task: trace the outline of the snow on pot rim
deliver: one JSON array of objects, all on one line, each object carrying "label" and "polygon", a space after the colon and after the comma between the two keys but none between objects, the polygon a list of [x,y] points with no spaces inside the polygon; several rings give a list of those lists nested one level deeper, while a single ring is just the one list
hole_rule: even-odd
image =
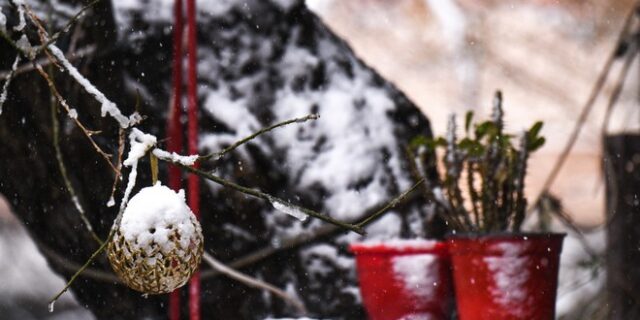
[{"label": "snow on pot rim", "polygon": [[447,255],[447,245],[445,241],[430,239],[391,239],[389,240],[371,240],[353,243],[348,246],[351,252],[357,255],[368,254],[402,254],[425,253],[429,253],[441,255]]},{"label": "snow on pot rim", "polygon": [[519,256],[533,254],[547,254],[553,252],[560,252],[562,245],[562,241],[567,233],[546,233],[524,232],[520,233],[500,232],[498,233],[470,233],[448,234],[445,238],[447,242],[449,253],[452,255],[461,255],[477,253],[481,252],[486,255],[507,256]]}]

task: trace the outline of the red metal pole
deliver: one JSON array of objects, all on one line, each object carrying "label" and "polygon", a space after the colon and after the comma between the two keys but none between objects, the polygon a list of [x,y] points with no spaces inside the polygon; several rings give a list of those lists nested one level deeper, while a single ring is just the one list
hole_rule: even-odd
[{"label": "red metal pole", "polygon": [[[188,154],[198,154],[198,116],[197,93],[197,38],[196,15],[196,5],[195,0],[187,0],[187,27],[188,47],[187,58],[188,56],[187,85],[188,107]],[[190,320],[200,320],[200,294],[201,290],[200,283],[200,274],[197,270],[190,281],[189,288],[189,300]],[[200,216],[199,200],[200,192],[199,177],[191,173],[188,177],[188,203],[191,209],[199,219]],[[196,162],[195,167],[200,166]]]},{"label": "red metal pole", "polygon": [[[183,18],[182,0],[176,0],[174,6],[173,54],[173,66],[172,85],[173,89],[172,96],[172,103],[169,116],[167,119],[167,148],[169,152],[183,153],[183,127],[180,119],[182,112],[181,99],[182,101],[182,77],[183,39],[182,41],[184,25]],[[170,293],[168,315],[170,320],[180,320],[180,297],[179,288]],[[177,191],[182,187],[182,175],[180,169],[176,166],[169,166],[169,187]]]}]

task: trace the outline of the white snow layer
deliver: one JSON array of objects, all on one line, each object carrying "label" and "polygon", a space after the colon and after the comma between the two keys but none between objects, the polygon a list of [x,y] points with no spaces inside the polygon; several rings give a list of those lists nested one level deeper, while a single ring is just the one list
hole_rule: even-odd
[{"label": "white snow layer", "polygon": [[12,0],[13,4],[16,6],[18,13],[19,18],[19,22],[18,25],[14,26],[14,30],[18,32],[21,32],[26,26],[25,9],[25,5],[24,0]]},{"label": "white snow layer", "polygon": [[384,246],[389,248],[400,249],[420,249],[424,250],[433,249],[439,242],[435,240],[415,239],[399,239],[390,239],[382,241],[376,240],[370,240],[358,243],[360,247],[371,248],[380,246]]},{"label": "white snow layer", "polygon": [[26,53],[30,56],[33,54],[33,48],[29,40],[26,35],[23,34],[16,43],[16,46],[21,50]]},{"label": "white snow layer", "polygon": [[139,249],[151,254],[155,246],[159,246],[161,252],[165,254],[176,248],[174,242],[169,240],[172,231],[176,230],[180,233],[178,254],[182,256],[189,248],[191,242],[201,231],[199,226],[194,223],[195,217],[185,201],[184,191],[175,192],[167,187],[158,183],[154,186],[144,188],[131,199],[123,214],[120,230],[124,237],[130,244],[134,244]]},{"label": "white snow layer", "polygon": [[483,259],[487,266],[489,271],[494,274],[494,279],[495,289],[491,293],[497,302],[506,307],[513,316],[522,317],[527,317],[524,313],[530,306],[527,305],[528,295],[525,284],[529,279],[530,275],[528,268],[531,262],[531,257],[522,255],[528,247],[528,243],[517,244],[511,243],[498,243],[494,247],[503,254],[499,256],[484,257]]},{"label": "white snow layer", "polygon": [[[122,163],[126,166],[131,167],[131,171],[129,175],[127,185],[120,206],[120,210],[123,210],[127,205],[131,193],[136,182],[138,161],[146,155],[147,151],[154,147],[157,141],[155,136],[145,133],[136,128],[132,128],[129,138],[130,142],[130,148],[127,159]],[[113,205],[112,197],[108,202],[107,206]]]},{"label": "white snow layer", "polygon": [[296,218],[301,221],[305,221],[308,219],[308,215],[303,212],[298,208],[290,204],[284,203],[278,200],[273,200],[271,201],[270,201],[272,205],[277,211],[282,212]]},{"label": "white snow layer", "polygon": [[428,303],[433,300],[437,288],[440,284],[438,280],[439,278],[439,268],[440,260],[436,255],[430,254],[418,254],[414,255],[406,255],[394,257],[392,261],[393,270],[395,275],[404,285],[404,289],[414,299],[416,303]]},{"label": "white snow layer", "polygon": [[135,112],[129,117],[124,116],[115,103],[111,101],[75,68],[66,58],[61,50],[54,45],[50,45],[49,48],[51,53],[55,56],[58,61],[62,63],[64,67],[73,78],[90,94],[99,102],[101,103],[101,112],[103,117],[108,114],[117,121],[122,128],[127,128],[139,122],[141,118],[139,114]]},{"label": "white snow layer", "polygon": [[[331,59],[327,59],[327,74],[331,75],[324,90],[295,92],[287,84],[276,94],[277,100],[274,109],[279,121],[296,117],[306,113],[314,113],[313,106],[317,106],[321,118],[313,123],[286,127],[272,133],[277,146],[287,150],[286,158],[292,177],[299,177],[298,186],[303,189],[319,184],[332,192],[324,202],[330,213],[337,219],[346,220],[356,218],[362,214],[363,210],[379,203],[390,197],[384,179],[388,177],[384,169],[386,163],[395,177],[406,177],[400,167],[397,146],[392,124],[386,113],[394,109],[394,103],[383,89],[370,86],[371,73],[354,63],[354,77],[350,78],[338,69]],[[318,63],[317,58],[307,50],[291,44],[280,63],[287,82],[291,82]],[[320,52],[332,54],[338,50],[335,45],[325,40],[319,40]],[[359,190],[353,188],[355,182],[372,178],[372,182]],[[360,100],[369,107],[359,110],[353,107],[354,100]],[[408,187],[408,179],[399,180],[401,188]],[[381,153],[381,149],[387,150],[390,154],[387,161]],[[317,143],[322,140],[326,142],[318,148]]]},{"label": "white snow layer", "polygon": [[140,159],[145,156],[148,151],[155,146],[157,142],[157,138],[153,135],[147,134],[136,128],[133,128],[129,136],[130,140],[130,148],[127,159],[122,163],[126,166],[131,166]]},{"label": "white snow layer", "polygon": [[198,159],[200,155],[192,155],[186,156],[180,155],[174,152],[168,152],[164,150],[159,149],[155,148],[152,152],[157,158],[168,161],[181,164],[187,166],[193,166]]},{"label": "white snow layer", "polygon": [[0,31],[5,32],[6,30],[6,17],[3,13],[0,7]]}]

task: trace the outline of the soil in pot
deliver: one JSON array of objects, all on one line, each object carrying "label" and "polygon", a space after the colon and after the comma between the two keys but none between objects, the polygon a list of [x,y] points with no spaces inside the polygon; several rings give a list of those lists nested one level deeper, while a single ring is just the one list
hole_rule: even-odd
[{"label": "soil in pot", "polygon": [[450,266],[446,243],[438,241],[420,240],[392,240],[384,242],[368,242],[351,244],[350,249],[356,256],[357,268],[361,294],[363,303],[371,320],[426,319],[432,320],[449,319],[451,300],[452,300]]}]

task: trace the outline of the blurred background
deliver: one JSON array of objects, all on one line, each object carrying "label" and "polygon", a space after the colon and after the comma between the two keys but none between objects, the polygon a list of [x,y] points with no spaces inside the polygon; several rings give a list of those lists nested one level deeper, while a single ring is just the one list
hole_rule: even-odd
[{"label": "blurred background", "polygon": [[[547,137],[547,144],[531,158],[527,191],[529,199],[535,198],[565,145],[594,84],[615,44],[625,18],[635,2],[628,0],[553,1],[549,0],[514,1],[502,0],[353,0],[349,1],[307,0],[307,4],[338,34],[350,44],[359,57],[395,84],[417,104],[430,119],[436,135],[444,135],[448,114],[455,112],[461,122],[467,110],[472,110],[482,119],[490,114],[493,94],[498,89],[503,91],[507,127],[510,132],[520,132],[537,120],[544,121],[543,135]],[[619,66],[615,65],[610,78],[583,128],[579,138],[551,191],[562,200],[565,209],[581,226],[594,227],[604,222],[604,189],[601,166],[601,131],[608,97],[613,89]],[[614,132],[637,130],[640,123],[638,80],[639,66],[634,63],[608,127]]]}]

